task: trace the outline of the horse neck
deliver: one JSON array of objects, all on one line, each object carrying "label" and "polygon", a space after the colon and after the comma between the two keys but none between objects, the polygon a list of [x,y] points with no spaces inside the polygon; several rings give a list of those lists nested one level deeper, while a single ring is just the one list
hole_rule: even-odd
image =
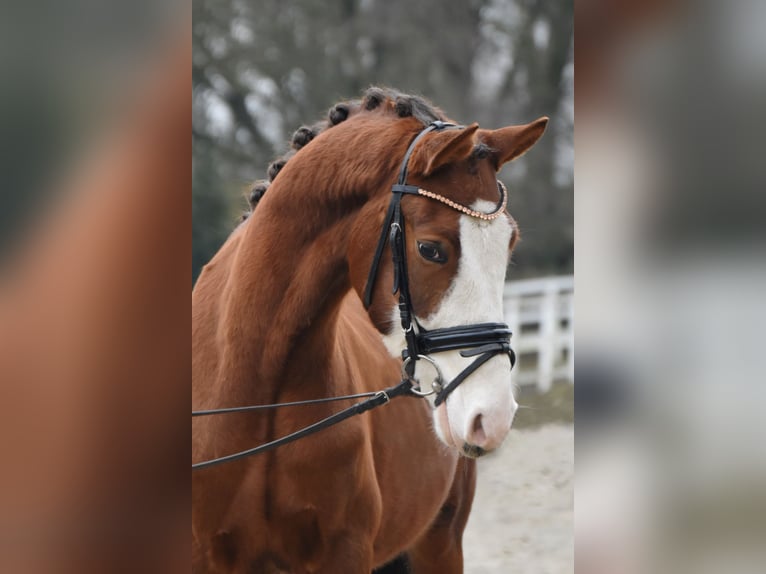
[{"label": "horse neck", "polygon": [[[347,248],[351,230],[362,209],[374,197],[384,210],[386,198],[382,196],[399,164],[388,143],[355,148],[353,143],[342,148],[355,150],[353,157],[343,158],[343,150],[321,150],[318,139],[289,162],[245,225],[230,278],[226,321],[227,339],[235,354],[250,362],[239,370],[267,385],[286,385],[285,371],[298,363],[309,366],[317,372],[327,367],[337,350],[335,343],[338,313],[343,297],[350,288],[347,260]],[[381,158],[390,158],[381,168]],[[300,355],[301,361],[288,361]]]}]

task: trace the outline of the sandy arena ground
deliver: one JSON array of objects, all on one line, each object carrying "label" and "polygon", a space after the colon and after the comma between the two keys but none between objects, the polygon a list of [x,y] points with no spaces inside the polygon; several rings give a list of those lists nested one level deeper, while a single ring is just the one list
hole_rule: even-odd
[{"label": "sandy arena ground", "polygon": [[573,425],[558,422],[532,428],[512,430],[499,452],[479,460],[477,491],[471,515],[463,540],[466,574],[557,574],[573,572],[574,551],[573,546]]}]

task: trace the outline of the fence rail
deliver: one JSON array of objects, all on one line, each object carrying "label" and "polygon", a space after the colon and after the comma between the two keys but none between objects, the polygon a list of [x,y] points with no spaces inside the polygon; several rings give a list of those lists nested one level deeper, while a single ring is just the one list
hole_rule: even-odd
[{"label": "fence rail", "polygon": [[513,332],[512,345],[518,356],[518,361],[513,373],[513,381],[520,386],[536,386],[541,393],[550,389],[554,381],[574,382],[573,294],[574,278],[570,275],[511,281],[505,284],[504,305],[505,319]]}]

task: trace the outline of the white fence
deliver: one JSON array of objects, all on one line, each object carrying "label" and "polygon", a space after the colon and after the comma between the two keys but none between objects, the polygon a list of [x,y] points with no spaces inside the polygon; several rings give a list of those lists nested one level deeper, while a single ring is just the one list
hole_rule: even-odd
[{"label": "white fence", "polygon": [[573,276],[554,276],[534,279],[512,281],[505,284],[504,305],[505,319],[513,332],[512,345],[517,355],[517,363],[512,376],[515,383],[522,386],[535,385],[541,393],[550,389],[554,381],[574,381],[573,293],[574,283]]}]

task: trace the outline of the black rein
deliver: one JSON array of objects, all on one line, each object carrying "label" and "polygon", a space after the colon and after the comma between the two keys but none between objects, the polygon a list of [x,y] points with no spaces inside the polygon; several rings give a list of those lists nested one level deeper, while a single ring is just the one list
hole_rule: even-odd
[{"label": "black rein", "polygon": [[[288,435],[253,448],[225,456],[197,463],[192,463],[192,470],[197,470],[240,459],[271,450],[315,433],[341,422],[353,416],[358,415],[387,403],[393,398],[409,394],[413,384],[408,380],[403,380],[396,386],[374,393],[372,397],[351,406],[311,425]],[[248,409],[248,407],[229,409],[220,409],[216,411],[196,411],[203,414],[218,414],[225,412]],[[295,406],[288,403],[277,405],[259,405],[255,407]],[[312,404],[319,401],[305,401],[297,404]],[[334,397],[329,400],[336,400],[349,397]]]}]

